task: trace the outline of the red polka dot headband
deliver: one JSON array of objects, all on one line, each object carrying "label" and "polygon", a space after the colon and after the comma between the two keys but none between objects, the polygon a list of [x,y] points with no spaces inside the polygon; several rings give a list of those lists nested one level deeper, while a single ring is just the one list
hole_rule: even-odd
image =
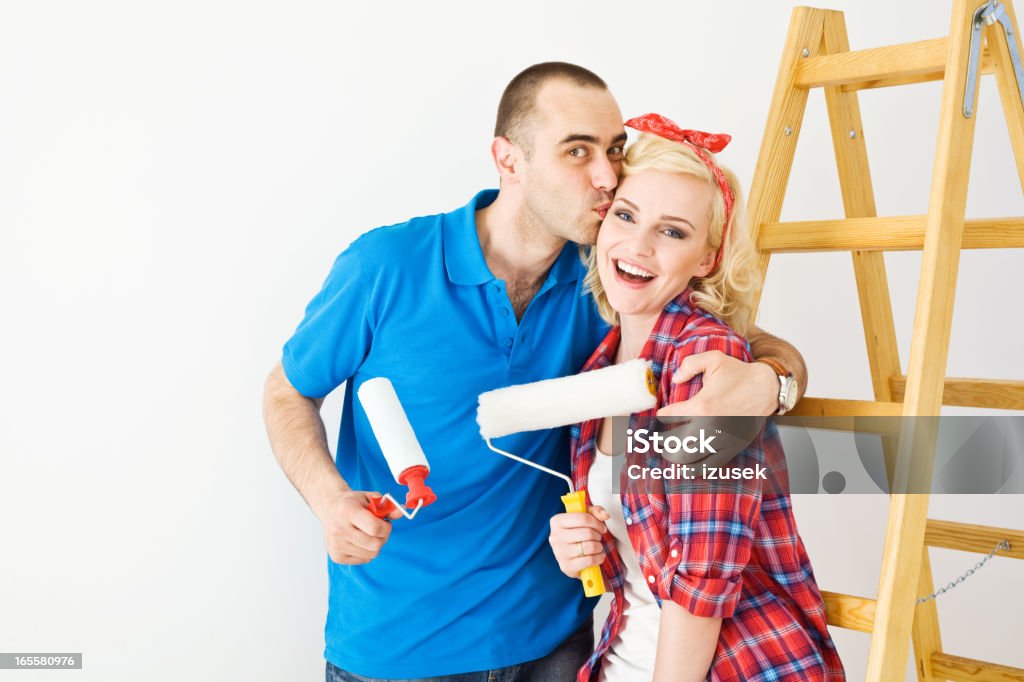
[{"label": "red polka dot headband", "polygon": [[729,134],[713,134],[701,131],[682,129],[674,122],[666,117],[653,113],[644,115],[627,120],[624,125],[642,132],[650,133],[666,139],[682,143],[690,147],[711,171],[723,195],[725,207],[725,219],[721,242],[712,268],[709,273],[714,271],[720,263],[733,210],[734,195],[722,171],[707,152],[717,153],[724,149],[731,139]]}]

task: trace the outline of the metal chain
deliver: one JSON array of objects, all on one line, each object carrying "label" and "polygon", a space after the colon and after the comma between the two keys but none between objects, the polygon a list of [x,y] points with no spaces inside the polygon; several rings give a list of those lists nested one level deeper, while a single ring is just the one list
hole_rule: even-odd
[{"label": "metal chain", "polygon": [[1011,549],[1010,543],[1005,539],[1000,541],[990,553],[964,574],[948,584],[944,587],[926,596],[918,598],[915,603],[918,605],[924,603],[939,596],[956,587],[963,582],[980,568],[996,554],[1000,551],[1007,551]]}]

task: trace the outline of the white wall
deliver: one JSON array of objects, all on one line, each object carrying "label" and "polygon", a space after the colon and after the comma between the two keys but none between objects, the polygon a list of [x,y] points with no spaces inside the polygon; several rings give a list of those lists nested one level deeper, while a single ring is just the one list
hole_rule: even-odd
[{"label": "white wall", "polygon": [[[6,2],[0,9],[0,355],[4,361],[0,407],[0,651],[84,651],[84,671],[19,673],[16,679],[287,680],[322,679],[322,631],[326,602],[325,558],[317,523],[280,472],[266,442],[259,412],[263,378],[339,249],[370,227],[460,206],[479,188],[495,184],[487,153],[497,100],[506,81],[530,63],[557,58],[584,64],[606,78],[626,115],[661,111],[687,126],[731,133],[735,142],[722,156],[750,185],[792,1],[705,3],[652,0],[640,11],[612,1],[484,3],[216,2]],[[812,370],[811,395],[871,397],[849,256],[838,254],[773,258],[763,301],[761,324],[800,347]],[[1021,378],[1021,253],[967,252],[962,260],[949,366],[950,375]],[[924,84],[860,97],[880,214],[922,214],[927,204],[940,86]],[[884,498],[797,498],[798,519],[823,588],[874,596],[885,525]],[[939,604],[945,645],[951,652],[1023,665],[1020,566],[999,558]],[[1024,215],[1024,207],[993,80],[983,81],[968,213],[974,217]],[[823,98],[811,96],[783,218],[842,217]],[[942,36],[949,30],[947,1],[842,2],[853,48]],[[1021,527],[1024,497],[933,499],[933,517]],[[919,255],[891,254],[887,259],[903,364],[908,356]],[[853,680],[863,677],[867,635],[835,633]],[[933,550],[935,580],[948,581],[974,563],[976,556]],[[327,403],[328,430],[337,430],[338,395]]]}]

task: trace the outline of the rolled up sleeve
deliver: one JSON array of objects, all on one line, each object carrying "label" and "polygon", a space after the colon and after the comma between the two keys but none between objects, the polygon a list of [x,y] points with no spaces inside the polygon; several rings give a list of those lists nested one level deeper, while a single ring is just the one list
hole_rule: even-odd
[{"label": "rolled up sleeve", "polygon": [[756,495],[729,493],[670,495],[671,522],[669,544],[669,561],[665,563],[660,598],[672,600],[696,616],[728,618],[734,613],[742,592],[742,573],[750,560],[754,535],[754,526],[759,513],[760,496]]},{"label": "rolled up sleeve", "polygon": [[[742,593],[742,573],[750,561],[755,533],[760,514],[761,488],[756,482],[735,489],[730,487],[713,488],[710,492],[675,493],[667,495],[669,518],[668,561],[664,563],[659,597],[675,602],[696,616],[727,618],[735,612]],[[702,387],[702,374],[680,384],[671,384],[671,375],[686,356],[716,350],[747,362],[752,360],[748,344],[736,335],[721,334],[693,337],[680,344],[662,376],[663,395],[668,394],[668,403],[690,399]],[[757,457],[754,451],[748,461],[751,465]]]}]

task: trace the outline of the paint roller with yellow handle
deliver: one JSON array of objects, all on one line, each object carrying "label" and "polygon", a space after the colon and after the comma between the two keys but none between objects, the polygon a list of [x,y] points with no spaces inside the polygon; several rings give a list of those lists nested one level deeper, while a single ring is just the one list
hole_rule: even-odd
[{"label": "paint roller with yellow handle", "polygon": [[[567,482],[570,492],[561,498],[567,512],[587,512],[585,491],[575,491],[571,477],[495,447],[490,440],[514,433],[554,428],[605,417],[627,415],[656,407],[656,384],[649,361],[637,359],[620,364],[567,377],[542,381],[494,390],[480,395],[477,416],[480,432],[490,449],[504,456],[561,478]],[[605,588],[599,565],[583,569],[580,575],[586,597],[604,594]]]}]

